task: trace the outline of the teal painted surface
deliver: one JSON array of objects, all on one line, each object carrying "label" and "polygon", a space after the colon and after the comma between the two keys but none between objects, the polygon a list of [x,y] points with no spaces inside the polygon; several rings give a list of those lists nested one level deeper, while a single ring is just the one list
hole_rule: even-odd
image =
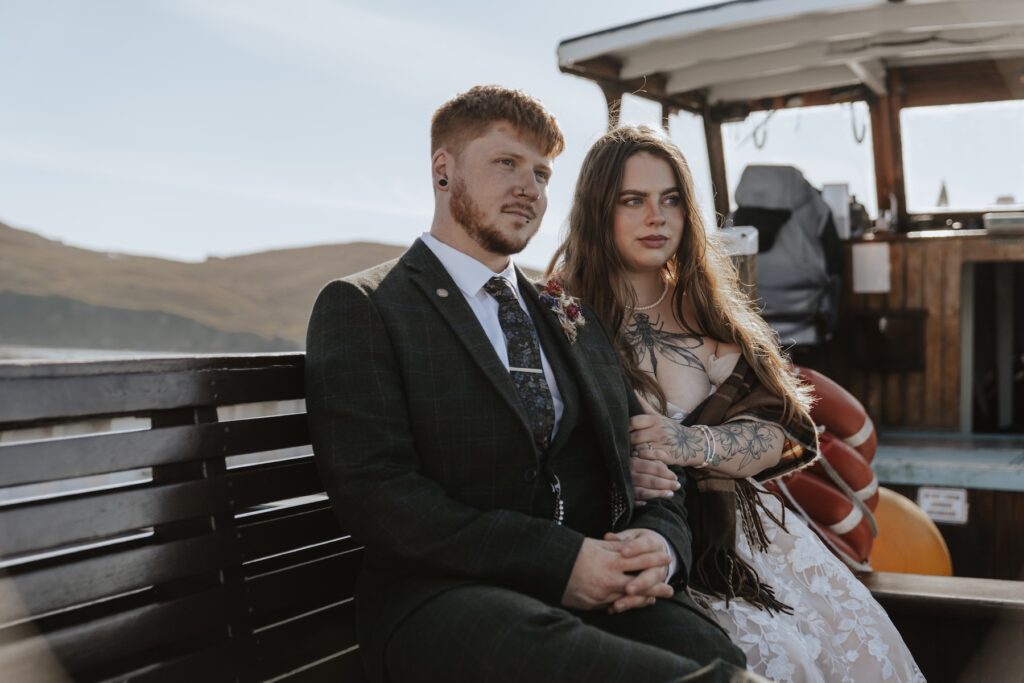
[{"label": "teal painted surface", "polygon": [[939,443],[932,439],[921,439],[926,445],[905,445],[913,439],[900,436],[897,443],[883,441],[879,445],[873,467],[881,484],[927,485],[1024,492],[1024,447],[1017,442],[972,440],[968,443],[963,442]]}]

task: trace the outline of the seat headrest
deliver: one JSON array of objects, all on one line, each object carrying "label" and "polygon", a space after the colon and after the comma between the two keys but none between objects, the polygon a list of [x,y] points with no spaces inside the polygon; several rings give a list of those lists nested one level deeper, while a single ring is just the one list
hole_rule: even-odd
[{"label": "seat headrest", "polygon": [[786,210],[792,211],[812,200],[817,193],[796,167],[783,165],[749,165],[743,172],[736,193],[736,204],[741,207]]}]

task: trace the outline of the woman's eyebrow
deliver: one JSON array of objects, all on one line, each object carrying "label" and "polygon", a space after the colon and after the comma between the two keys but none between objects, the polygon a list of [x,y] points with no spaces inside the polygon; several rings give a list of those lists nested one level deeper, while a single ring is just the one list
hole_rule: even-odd
[{"label": "woman's eyebrow", "polygon": [[[630,195],[645,197],[649,195],[650,193],[638,190],[628,189],[623,189],[619,194],[619,196]],[[676,185],[663,190],[659,194],[659,196],[663,196],[667,194],[680,192],[680,189]]]}]

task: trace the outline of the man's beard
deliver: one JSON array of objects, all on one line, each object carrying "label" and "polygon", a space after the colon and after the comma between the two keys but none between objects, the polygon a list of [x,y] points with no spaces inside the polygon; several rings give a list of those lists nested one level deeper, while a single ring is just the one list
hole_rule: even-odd
[{"label": "man's beard", "polygon": [[510,235],[504,233],[496,226],[486,223],[482,212],[470,195],[466,186],[461,178],[453,179],[451,191],[450,208],[453,219],[463,227],[468,235],[480,246],[491,253],[507,256],[520,253],[529,242],[533,232],[523,228],[527,233],[526,237],[520,238],[514,233]]}]

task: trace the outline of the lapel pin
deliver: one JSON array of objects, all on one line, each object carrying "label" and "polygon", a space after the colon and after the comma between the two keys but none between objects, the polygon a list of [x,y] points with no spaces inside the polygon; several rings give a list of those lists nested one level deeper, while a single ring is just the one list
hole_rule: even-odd
[{"label": "lapel pin", "polygon": [[439,297],[444,298],[448,298],[449,294],[448,290],[444,288],[437,288],[436,293]]}]

